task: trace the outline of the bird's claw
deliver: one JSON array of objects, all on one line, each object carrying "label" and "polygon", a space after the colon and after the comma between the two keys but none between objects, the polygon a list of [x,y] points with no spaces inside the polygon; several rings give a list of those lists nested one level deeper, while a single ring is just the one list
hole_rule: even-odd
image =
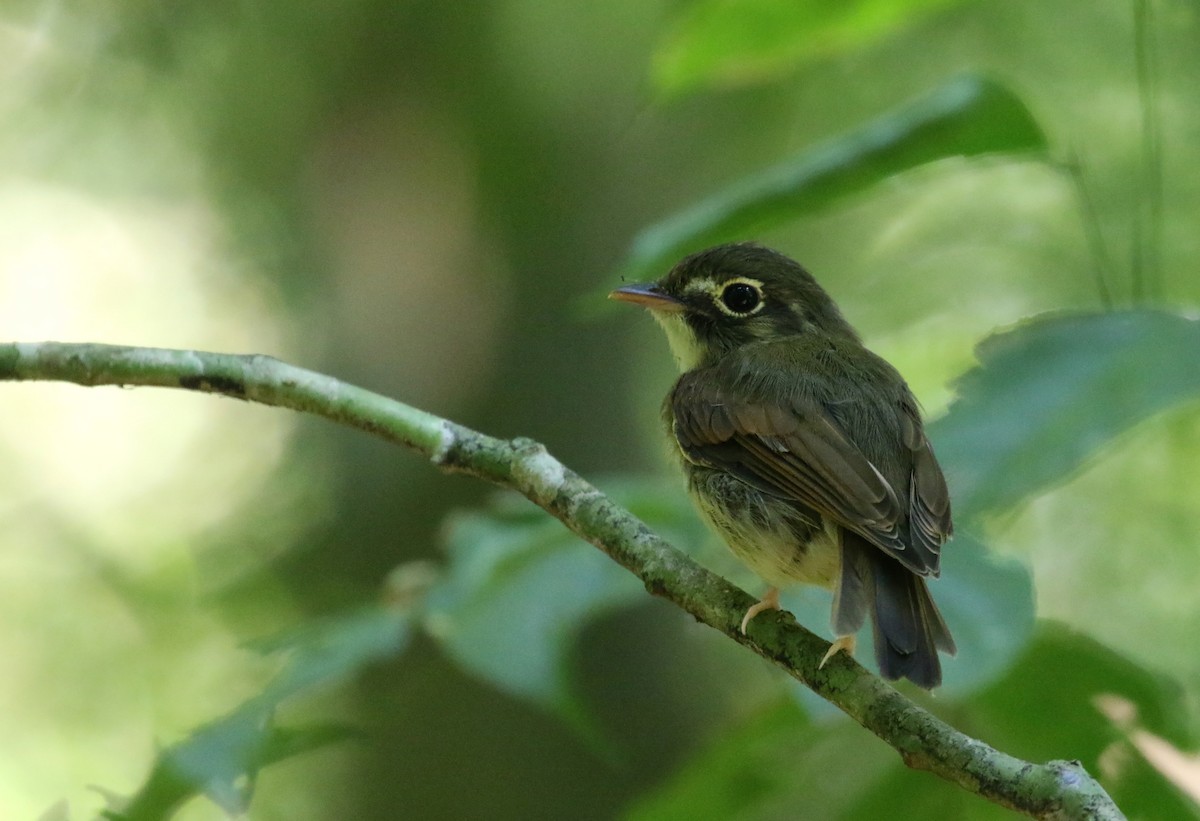
[{"label": "bird's claw", "polygon": [[856,636],[852,634],[845,636],[840,636],[833,642],[819,664],[818,669],[822,669],[830,659],[840,651],[845,651],[847,655],[853,657],[856,646]]},{"label": "bird's claw", "polygon": [[779,598],[779,588],[771,587],[766,592],[759,602],[749,608],[741,621],[740,630],[743,635],[747,634],[747,629],[750,621],[760,613],[766,610],[777,610],[781,609]]}]

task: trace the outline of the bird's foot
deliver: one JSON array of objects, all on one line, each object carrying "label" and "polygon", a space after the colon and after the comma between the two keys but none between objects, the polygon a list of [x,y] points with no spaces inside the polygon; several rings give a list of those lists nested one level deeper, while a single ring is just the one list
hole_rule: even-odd
[{"label": "bird's foot", "polygon": [[818,669],[823,668],[830,659],[840,651],[845,651],[848,656],[853,657],[856,646],[856,636],[852,634],[850,635],[837,637],[831,645],[818,666]]},{"label": "bird's foot", "polygon": [[759,602],[749,608],[743,618],[741,624],[740,628],[742,635],[746,634],[749,622],[760,613],[766,610],[780,610],[779,591],[777,587],[770,587],[766,592]]}]

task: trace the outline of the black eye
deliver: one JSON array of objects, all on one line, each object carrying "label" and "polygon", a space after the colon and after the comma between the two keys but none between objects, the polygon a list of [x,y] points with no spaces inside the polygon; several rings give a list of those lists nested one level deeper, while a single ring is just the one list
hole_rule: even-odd
[{"label": "black eye", "polygon": [[760,304],[762,299],[759,289],[749,283],[741,282],[733,282],[723,288],[720,295],[720,300],[728,311],[734,314],[743,315],[753,312]]}]

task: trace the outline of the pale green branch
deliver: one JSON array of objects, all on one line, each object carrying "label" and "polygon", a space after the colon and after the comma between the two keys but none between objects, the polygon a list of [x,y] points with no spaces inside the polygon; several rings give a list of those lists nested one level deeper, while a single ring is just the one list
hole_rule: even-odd
[{"label": "pale green branch", "polygon": [[499,440],[387,398],[266,356],[243,356],[190,351],[45,342],[0,344],[0,381],[54,380],[84,385],[154,386],[207,392],[315,414],[411,447],[442,469],[471,475],[517,490],[639,577],[649,592],[672,601],[699,620],[772,661],[897,750],[908,766],[931,772],[1008,808],[1042,819],[1120,819],[1124,817],[1099,784],[1076,762],[1031,763],[1007,755],[958,731],[921,708],[842,653],[823,669],[817,667],[829,644],[802,627],[788,614],[756,621],[748,637],[738,631],[741,617],[754,598],[701,566],[651,532],[648,527],[546,452],[543,446],[527,439]]}]

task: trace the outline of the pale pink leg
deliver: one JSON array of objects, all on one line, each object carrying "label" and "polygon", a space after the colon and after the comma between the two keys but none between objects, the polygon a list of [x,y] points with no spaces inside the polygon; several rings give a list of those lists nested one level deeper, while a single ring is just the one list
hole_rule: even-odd
[{"label": "pale pink leg", "polygon": [[853,657],[856,645],[856,636],[852,634],[845,636],[840,636],[833,642],[820,663],[818,667],[823,668],[828,661],[840,651],[845,651],[848,656]]},{"label": "pale pink leg", "polygon": [[750,621],[760,613],[766,610],[777,610],[781,609],[779,598],[779,590],[775,587],[770,587],[766,592],[759,602],[749,608],[746,613],[741,623],[741,633],[745,635]]}]

